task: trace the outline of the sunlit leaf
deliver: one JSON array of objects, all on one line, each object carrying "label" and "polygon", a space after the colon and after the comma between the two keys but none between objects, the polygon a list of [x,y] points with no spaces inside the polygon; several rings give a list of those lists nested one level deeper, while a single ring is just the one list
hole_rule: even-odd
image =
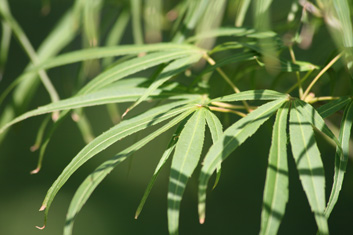
[{"label": "sunlit leaf", "polygon": [[351,101],[351,98],[347,97],[341,97],[341,98],[329,102],[324,105],[323,105],[318,108],[317,107],[317,112],[323,117],[321,118],[325,118],[335,113],[340,110]]},{"label": "sunlit leaf", "polygon": [[293,154],[301,182],[314,215],[320,234],[328,234],[328,224],[324,212],[326,204],[325,195],[325,177],[323,165],[321,159],[320,152],[316,144],[313,128],[310,121],[309,122],[302,112],[302,108],[298,110],[297,107],[301,105],[295,100],[292,104],[292,108],[290,114],[290,140]]},{"label": "sunlit leaf", "polygon": [[288,199],[288,178],[287,147],[287,124],[289,103],[287,103],[278,110],[275,123],[273,128],[272,141],[269,157],[266,178],[263,201],[261,220],[261,229],[260,234],[277,234],[281,221],[284,215],[286,206]]},{"label": "sunlit leaf", "polygon": [[288,95],[286,94],[275,91],[269,90],[250,90],[246,91],[221,97],[217,98],[211,100],[211,102],[231,102],[235,101],[252,100],[269,100],[282,99],[288,97]]},{"label": "sunlit leaf", "polygon": [[199,180],[199,211],[200,223],[203,223],[205,219],[205,213],[206,191],[208,182],[211,176],[217,167],[239,146],[248,138],[253,135],[256,131],[265,121],[269,119],[272,115],[287,99],[282,98],[265,104],[253,111],[245,117],[241,119],[229,127],[218,140],[209,150],[204,160]]},{"label": "sunlit leaf", "polygon": [[345,172],[346,171],[347,163],[349,155],[349,144],[351,136],[352,129],[353,115],[353,101],[345,109],[340,129],[339,140],[342,144],[341,146],[343,154],[341,154],[341,150],[337,147],[335,158],[335,167],[334,180],[330,197],[325,212],[326,217],[328,218],[334,207],[338,199],[340,191],[341,190]]},{"label": "sunlit leaf", "polygon": [[72,160],[66,167],[50,188],[47,193],[42,205],[41,210],[45,210],[45,216],[47,216],[50,206],[56,194],[74,172],[82,165],[91,158],[97,154],[123,138],[145,128],[159,123],[181,113],[196,108],[195,104],[185,105],[188,103],[184,101],[185,102],[177,102],[170,104],[168,104],[154,108],[135,117],[124,121],[115,126],[97,137],[83,148]]},{"label": "sunlit leaf", "polygon": [[180,205],[183,194],[188,180],[191,176],[198,164],[203,146],[205,127],[205,108],[201,108],[195,112],[193,116],[189,119],[181,133],[177,143],[175,153],[173,157],[169,179],[168,196],[168,228],[170,234],[178,234]]},{"label": "sunlit leaf", "polygon": [[64,230],[64,234],[68,235],[72,234],[72,230],[74,221],[76,216],[82,208],[91,195],[95,189],[100,183],[114,168],[128,157],[134,154],[138,150],[155,138],[186,118],[194,110],[190,109],[177,117],[173,119],[165,125],[141,140],[122,151],[114,157],[100,165],[96,170],[87,177],[79,187],[76,192],[70,204],[66,219],[66,224]]}]

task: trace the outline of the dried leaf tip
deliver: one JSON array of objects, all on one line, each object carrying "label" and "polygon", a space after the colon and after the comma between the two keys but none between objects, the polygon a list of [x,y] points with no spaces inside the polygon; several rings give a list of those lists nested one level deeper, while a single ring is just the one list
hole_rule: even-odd
[{"label": "dried leaf tip", "polygon": [[200,218],[199,220],[200,224],[204,224],[205,220],[204,216],[203,218]]},{"label": "dried leaf tip", "polygon": [[40,167],[37,167],[37,168],[31,171],[30,174],[36,174],[40,171]]},{"label": "dried leaf tip", "polygon": [[34,145],[30,147],[30,151],[33,152],[35,152],[37,149],[38,151],[39,145],[34,144]]},{"label": "dried leaf tip", "polygon": [[130,110],[130,108],[127,108],[125,112],[123,114],[121,118],[122,118],[123,120],[124,116],[126,116],[126,115]]},{"label": "dried leaf tip", "polygon": [[40,208],[39,211],[44,211],[46,209],[46,205],[43,204]]},{"label": "dried leaf tip", "polygon": [[45,225],[41,227],[37,226],[34,226],[38,229],[43,230],[45,227]]}]

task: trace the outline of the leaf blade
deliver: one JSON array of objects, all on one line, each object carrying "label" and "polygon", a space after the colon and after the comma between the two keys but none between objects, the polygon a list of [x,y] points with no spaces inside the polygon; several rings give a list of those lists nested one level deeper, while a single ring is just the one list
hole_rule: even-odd
[{"label": "leaf blade", "polygon": [[261,218],[261,227],[260,234],[277,234],[281,221],[283,217],[288,199],[288,174],[287,151],[286,144],[287,146],[287,134],[286,132],[289,103],[287,103],[277,111],[277,115],[273,129],[272,142],[269,156],[263,200],[263,204]]},{"label": "leaf blade", "polygon": [[172,162],[168,190],[168,229],[170,234],[178,234],[180,203],[188,180],[194,171],[200,159],[204,139],[205,123],[205,108],[199,108],[188,121],[182,131],[178,140]]},{"label": "leaf blade", "polygon": [[314,133],[310,122],[304,115],[302,109],[298,109],[301,105],[297,101],[292,102],[293,107],[290,113],[290,144],[291,142],[293,156],[295,160],[299,174],[300,180],[310,205],[311,209],[315,215],[315,219],[320,233],[324,234],[328,234],[328,224],[324,212],[326,203],[325,196],[325,178],[323,164],[321,160],[320,153],[314,138]]},{"label": "leaf blade", "polygon": [[204,161],[199,180],[199,211],[200,223],[203,223],[205,219],[205,209],[206,193],[207,185],[211,175],[217,167],[223,160],[249,137],[256,132],[257,129],[287,100],[285,99],[278,99],[270,102],[261,106],[252,112],[247,116],[241,119],[229,127],[218,140],[209,150],[204,160]]}]

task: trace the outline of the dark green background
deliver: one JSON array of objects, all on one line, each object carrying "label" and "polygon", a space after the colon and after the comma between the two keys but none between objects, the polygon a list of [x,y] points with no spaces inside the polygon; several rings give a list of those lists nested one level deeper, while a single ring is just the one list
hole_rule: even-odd
[{"label": "dark green background", "polygon": [[[101,162],[121,150],[127,145],[135,141],[136,137],[129,138],[103,152],[84,165],[67,183],[60,191],[53,203],[49,214],[47,228],[43,231],[36,230],[35,225],[41,226],[43,222],[43,214],[38,210],[47,190],[66,165],[85,144],[76,126],[70,119],[66,120],[53,137],[46,153],[42,170],[36,176],[28,173],[35,168],[38,153],[29,152],[29,148],[34,142],[36,131],[44,117],[35,117],[14,126],[0,147],[0,234],[16,235],[47,234],[54,235],[62,233],[66,213],[71,199],[76,189],[86,176]],[[257,234],[260,227],[261,206],[273,120],[271,119],[251,138],[228,158],[223,166],[221,179],[217,188],[208,194],[206,222],[203,226],[198,223],[197,210],[197,185],[198,167],[195,176],[189,182],[181,207],[180,234]],[[125,162],[109,175],[93,194],[77,218],[74,229],[74,234],[167,234],[167,191],[169,168],[163,169],[138,220],[134,220],[134,214],[145,189],[164,148],[168,143],[171,131],[158,138],[134,156],[132,162]],[[72,5],[70,0],[53,1],[50,15],[41,16],[41,1],[9,0],[13,14],[25,31],[36,49],[55,24],[56,20]],[[316,234],[315,221],[299,181],[291,155],[289,155],[290,175],[290,194],[285,216],[279,231],[280,234]],[[353,161],[349,161],[346,176],[338,203],[329,220],[331,234],[352,234],[353,202]],[[28,61],[27,57],[14,39],[11,44],[9,59],[4,78],[0,83],[0,93],[22,71]],[[54,69],[48,73],[63,98],[69,96],[68,89],[78,69],[74,67]],[[326,171],[327,196],[332,184],[334,148],[317,135]],[[95,134],[99,134],[112,125],[103,107],[86,109],[94,128]],[[313,51],[310,55],[316,62],[323,63],[319,48],[325,47],[326,41],[315,38]],[[48,103],[49,99],[44,89],[40,88],[35,99],[31,104],[31,108]],[[81,41],[77,40],[65,50],[70,50]],[[210,136],[208,132],[205,147],[210,147]],[[127,32],[124,40],[128,42],[131,38],[131,32]],[[143,131],[140,137],[148,133]],[[287,5],[283,4],[284,9],[288,9]],[[321,51],[327,56],[328,51]],[[226,117],[220,115],[221,121]],[[321,33],[327,37],[327,32]],[[236,121],[231,118],[230,122]]]}]

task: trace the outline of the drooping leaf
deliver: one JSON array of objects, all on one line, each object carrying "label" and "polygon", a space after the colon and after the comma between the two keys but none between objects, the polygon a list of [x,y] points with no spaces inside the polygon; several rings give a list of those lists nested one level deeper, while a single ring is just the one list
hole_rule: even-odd
[{"label": "drooping leaf", "polygon": [[76,216],[89,198],[95,189],[100,183],[114,168],[128,157],[134,154],[138,150],[158,136],[166,131],[175,125],[180,122],[193,112],[193,109],[189,109],[189,110],[181,114],[157,130],[141,140],[122,151],[114,157],[108,160],[103,163],[92,173],[87,177],[79,187],[76,192],[70,204],[68,212],[66,218],[66,224],[64,230],[64,235],[71,235],[73,227],[74,220]]},{"label": "drooping leaf", "polygon": [[265,186],[263,198],[263,202],[261,220],[261,229],[260,234],[264,235],[277,234],[281,221],[284,215],[286,206],[288,199],[288,178],[287,147],[287,123],[289,103],[287,103],[278,110],[273,130],[272,139],[268,163]]},{"label": "drooping leaf", "polygon": [[235,101],[252,100],[269,100],[282,99],[288,97],[288,95],[286,94],[271,90],[249,90],[247,91],[246,91],[221,97],[216,98],[211,100],[211,102],[231,102]]},{"label": "drooping leaf", "polygon": [[138,131],[161,122],[186,111],[195,109],[196,104],[187,104],[188,102],[183,101],[164,105],[154,108],[140,115],[120,123],[97,137],[83,148],[72,160],[66,167],[50,188],[42,204],[41,210],[45,210],[45,218],[47,215],[51,204],[56,194],[74,172],[82,165],[91,158],[97,154],[123,138]]},{"label": "drooping leaf", "polygon": [[159,162],[148,185],[141,200],[139,205],[135,214],[135,219],[137,219],[142,210],[145,203],[154,184],[160,172],[160,171],[165,164],[169,158],[169,157],[175,148],[177,142],[179,138],[181,132],[186,122],[185,118],[179,125],[177,129],[173,135],[170,141]]},{"label": "drooping leaf", "polygon": [[[146,93],[147,89],[143,88],[137,88],[121,87],[117,84],[105,89],[85,95],[77,96],[46,105],[25,113],[6,124],[0,128],[0,134],[12,125],[19,122],[31,117],[36,116],[55,111],[68,110],[79,108],[111,103],[117,103],[130,102],[134,101]],[[199,97],[198,95],[194,95],[178,96],[178,95],[174,97],[170,95],[170,99],[187,99],[191,99]],[[155,90],[151,95],[157,95],[161,98],[162,97],[168,97],[167,92],[165,96],[161,96],[162,92],[161,90]],[[168,93],[171,95],[173,93]]]},{"label": "drooping leaf", "polygon": [[173,157],[169,179],[168,196],[168,229],[170,234],[178,234],[179,222],[179,213],[181,200],[188,180],[191,176],[198,164],[203,146],[205,127],[205,108],[199,108],[190,119],[189,119],[181,133],[177,143],[175,153]]},{"label": "drooping leaf", "polygon": [[205,219],[205,213],[206,191],[208,182],[211,176],[214,171],[230,154],[248,138],[255,133],[258,128],[267,120],[272,116],[272,115],[287,99],[282,98],[265,104],[259,107],[255,110],[229,127],[221,136],[218,140],[209,150],[204,160],[204,161],[199,180],[199,211],[200,223],[203,223]]},{"label": "drooping leaf", "polygon": [[332,188],[331,193],[325,212],[326,217],[329,218],[330,214],[332,211],[338,199],[340,191],[341,190],[348,159],[349,155],[349,143],[351,135],[352,130],[353,114],[353,101],[345,109],[340,129],[339,140],[342,144],[342,150],[343,154],[341,154],[341,151],[338,146],[336,150],[335,161],[335,165],[334,182]]},{"label": "drooping leaf", "polygon": [[328,234],[328,224],[324,212],[326,204],[325,195],[325,177],[323,165],[321,159],[320,152],[316,144],[313,128],[311,123],[303,113],[303,109],[297,109],[301,105],[295,100],[292,104],[292,108],[290,114],[290,139],[293,155],[295,160],[301,183],[305,192],[311,208],[314,214],[319,231],[322,234]]}]

